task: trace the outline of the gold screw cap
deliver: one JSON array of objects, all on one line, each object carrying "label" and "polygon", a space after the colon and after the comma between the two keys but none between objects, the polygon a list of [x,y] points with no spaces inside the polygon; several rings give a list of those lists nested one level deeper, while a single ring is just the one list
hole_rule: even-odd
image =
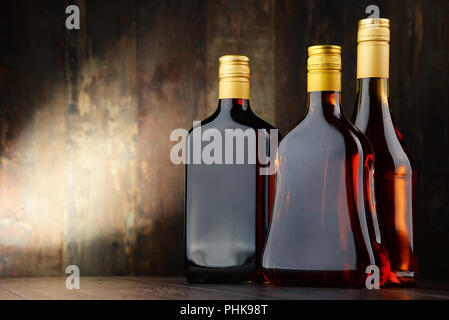
[{"label": "gold screw cap", "polygon": [[241,55],[226,55],[219,58],[219,99],[233,98],[234,99],[249,99],[249,93],[250,83],[249,85],[250,75],[249,58]]},{"label": "gold screw cap", "polygon": [[341,47],[334,45],[316,45],[308,48],[308,71],[319,70],[325,70],[323,69],[340,71],[342,66],[341,59]]},{"label": "gold screw cap", "polygon": [[359,21],[358,26],[358,42],[367,41],[385,41],[390,42],[390,20],[383,18],[369,18],[367,19],[363,19]]},{"label": "gold screw cap", "polygon": [[249,81],[250,76],[249,59],[248,57],[240,55],[226,55],[219,58],[219,79],[234,78],[242,78],[241,81]]},{"label": "gold screw cap", "polygon": [[341,91],[341,70],[342,66],[341,55],[341,47],[334,45],[316,45],[308,48],[308,55],[309,55],[307,64],[308,72],[308,92],[317,91]]}]

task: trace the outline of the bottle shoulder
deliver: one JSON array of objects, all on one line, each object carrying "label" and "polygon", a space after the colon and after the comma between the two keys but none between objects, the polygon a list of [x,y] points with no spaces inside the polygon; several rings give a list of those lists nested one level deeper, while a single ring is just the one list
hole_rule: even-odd
[{"label": "bottle shoulder", "polygon": [[[214,113],[205,118],[205,119],[198,121],[201,126],[202,127],[208,124],[213,122],[217,117],[219,113],[219,111],[217,110],[215,110]],[[188,132],[189,134],[190,135],[195,127],[194,125],[193,128],[192,126]],[[196,121],[195,119],[194,122]]]},{"label": "bottle shoulder", "polygon": [[396,123],[390,110],[390,105],[388,100],[380,101],[375,101],[369,101],[363,105],[357,104],[352,119],[356,126],[366,135],[370,142],[374,152],[375,157],[376,171],[381,174],[389,175],[395,172],[406,172],[411,175],[415,170],[415,165],[414,160]]},{"label": "bottle shoulder", "polygon": [[[217,110],[211,115],[205,119],[200,122],[201,126],[205,128],[212,128],[223,129],[227,128],[231,129],[236,128],[243,128],[264,129],[268,130],[272,129],[276,129],[274,126],[264,120],[253,113],[251,109],[244,110],[234,110],[230,112],[221,112]],[[193,128],[189,129],[189,133],[192,132]]]},{"label": "bottle shoulder", "polygon": [[389,177],[393,175],[410,176],[416,176],[416,169],[414,160],[412,156],[407,149],[397,146],[397,144],[390,144],[385,147],[375,149],[374,153],[375,155],[375,164],[376,172],[378,176],[382,176]]},{"label": "bottle shoulder", "polygon": [[364,134],[348,121],[342,113],[341,117],[333,119],[329,121],[321,119],[318,121],[305,118],[296,126],[289,131],[284,137],[281,142],[282,147],[292,144],[304,143],[309,144],[312,149],[321,145],[331,144],[333,148],[348,145],[352,147],[360,148],[359,152],[372,153],[372,149],[369,141]]},{"label": "bottle shoulder", "polygon": [[275,127],[260,117],[255,114],[251,109],[244,111],[236,112],[232,115],[235,121],[239,122],[246,125],[254,128],[255,129],[264,129],[268,130],[272,129],[276,129]]},{"label": "bottle shoulder", "polygon": [[367,129],[366,134],[372,145],[374,151],[376,167],[380,172],[385,171],[405,172],[411,174],[415,169],[415,165],[413,157],[406,144],[403,137],[397,128],[395,124],[392,124],[393,128],[386,128],[382,131],[380,131],[374,126],[368,126]]},{"label": "bottle shoulder", "polygon": [[360,146],[364,154],[373,156],[374,152],[373,148],[370,141],[366,135],[348,120],[347,122],[348,122],[350,126],[349,127],[351,134],[360,142]]}]

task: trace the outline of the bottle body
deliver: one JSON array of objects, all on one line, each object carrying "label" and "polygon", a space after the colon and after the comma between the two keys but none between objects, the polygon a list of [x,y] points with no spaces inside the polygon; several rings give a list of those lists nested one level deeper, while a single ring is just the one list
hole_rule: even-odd
[{"label": "bottle body", "polygon": [[[245,147],[244,163],[236,164],[237,144],[233,144],[234,163],[226,163],[226,156],[223,151],[222,164],[195,164],[191,162],[186,167],[186,272],[189,281],[208,282],[242,282],[255,281],[261,276],[260,259],[270,217],[271,201],[274,190],[274,175],[260,175],[260,162],[248,163],[250,149]],[[265,139],[269,137],[257,135],[258,129],[265,129],[267,133],[272,127],[251,112],[248,100],[236,99],[224,99],[219,102],[218,110],[212,116],[201,123],[201,130],[214,129],[221,133],[222,137],[226,137],[226,130],[240,130],[244,132],[252,131],[257,139]],[[193,150],[193,129],[187,140],[190,150]],[[202,142],[204,148],[208,142]]]},{"label": "bottle body", "polygon": [[415,196],[416,170],[413,158],[393,120],[390,109],[388,95],[388,78],[363,78],[358,80],[358,86],[356,104],[352,119],[353,123],[368,137],[374,150],[375,158],[375,193],[380,223],[390,257],[391,269],[389,281],[393,284],[415,285],[417,280],[417,263],[415,241]]},{"label": "bottle body", "polygon": [[374,232],[371,213],[367,203],[371,201],[366,196],[364,188],[371,164],[369,160],[372,155],[366,142],[359,138],[360,133],[354,128],[340,111],[338,92],[311,92],[309,96],[309,112],[301,123],[285,136],[279,145],[276,194],[271,226],[263,257],[264,276],[267,281],[278,284],[317,284],[334,286],[361,287],[366,279],[366,266],[373,264],[379,265],[379,252],[374,250],[371,243],[370,232]]},{"label": "bottle body", "polygon": [[367,277],[366,268],[371,265],[379,266],[381,277],[379,282],[383,282],[388,274],[388,255],[384,249],[377,217],[373,193],[373,153],[367,138],[349,122],[343,113],[340,106],[341,76],[341,67],[340,46],[310,46],[308,64],[308,104],[306,116],[297,126],[284,137],[279,146],[277,158],[277,181],[272,221],[263,256],[263,270],[265,279],[269,282],[277,284],[315,284],[331,286],[360,287],[364,285]]},{"label": "bottle body", "polygon": [[356,106],[351,120],[369,139],[373,148],[375,157],[375,190],[379,219],[391,262],[390,283],[400,285],[415,285],[417,280],[417,261],[415,249],[415,194],[416,168],[412,157],[391,115],[389,99],[389,58],[390,24],[389,19],[363,19],[359,21],[358,30],[357,65],[357,93]]},{"label": "bottle body", "polygon": [[261,279],[261,256],[269,222],[275,184],[275,175],[264,168],[270,163],[261,162],[258,151],[265,146],[265,153],[269,155],[270,131],[273,127],[255,115],[250,108],[249,97],[249,58],[242,56],[224,56],[220,58],[219,79],[219,103],[215,113],[190,131],[187,140],[187,152],[189,159],[186,169],[185,229],[186,251],[185,267],[188,280],[192,282],[253,282]]}]

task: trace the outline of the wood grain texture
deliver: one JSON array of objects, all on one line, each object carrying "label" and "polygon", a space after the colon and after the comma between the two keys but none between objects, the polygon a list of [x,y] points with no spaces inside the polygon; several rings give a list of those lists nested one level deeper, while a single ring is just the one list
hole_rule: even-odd
[{"label": "wood grain texture", "polygon": [[64,29],[60,27],[64,22],[64,17],[56,14],[63,9],[63,5],[44,0],[39,7],[35,1],[5,2],[1,11],[1,28],[0,101],[0,276],[35,275],[59,275],[61,270],[63,234],[62,230],[65,204],[65,138],[64,105],[66,98],[64,87]]},{"label": "wood grain texture", "polygon": [[229,54],[247,55],[250,59],[251,76],[250,83],[251,107],[255,113],[269,123],[274,124],[276,109],[274,103],[275,98],[274,75],[274,33],[273,29],[274,21],[274,0],[268,0],[232,1],[218,0],[207,1],[207,114],[201,115],[200,120],[211,114],[216,110],[218,94],[218,60],[222,55]]},{"label": "wood grain texture", "polygon": [[138,213],[136,217],[137,235],[137,243],[134,252],[134,269],[136,274],[183,274],[184,252],[184,166],[174,166],[170,161],[170,148],[174,143],[169,141],[171,131],[177,128],[191,129],[192,121],[204,113],[199,110],[205,107],[206,90],[205,85],[205,52],[206,47],[205,36],[205,1],[138,1],[137,6],[137,68],[138,127],[139,131],[137,144],[138,156],[138,190],[137,197]]},{"label": "wood grain texture", "polygon": [[106,300],[166,300],[170,299],[183,300],[240,300],[244,299],[259,300],[279,299],[292,300],[370,300],[449,300],[449,289],[442,287],[430,289],[425,288],[405,289],[392,289],[370,290],[330,288],[296,287],[279,287],[259,285],[203,284],[190,284],[183,278],[143,277],[80,277],[80,290],[67,290],[65,286],[65,278],[56,278],[20,278],[0,279],[0,299],[3,294],[6,298],[32,300]]},{"label": "wood grain texture", "polygon": [[[281,134],[284,134],[295,126],[302,118],[306,110],[307,102],[307,48],[312,45],[327,44],[341,45],[344,33],[342,14],[345,12],[344,3],[332,1],[297,1],[282,0],[276,1],[275,10],[275,61],[276,65],[275,72],[276,104],[276,125],[280,130]],[[346,49],[342,48],[343,57]],[[355,26],[358,20],[353,20]]]},{"label": "wood grain texture", "polygon": [[444,0],[370,1],[221,0],[156,1],[146,0],[76,0],[82,12],[81,31],[64,29],[65,7],[73,1],[54,1],[11,0],[2,2],[0,14],[0,183],[0,276],[49,276],[62,275],[67,264],[79,264],[82,275],[179,275],[183,273],[184,241],[184,167],[170,164],[170,132],[176,128],[191,128],[192,121],[206,118],[216,108],[219,56],[232,53],[249,55],[251,62],[251,96],[254,112],[280,129],[283,134],[300,120],[306,109],[306,74],[307,46],[316,44],[331,43],[343,46],[343,110],[349,118],[354,106],[355,89],[357,21],[365,16],[364,11],[368,4],[379,4],[382,16],[391,18],[391,104],[393,113],[418,165],[418,253],[422,278],[449,279],[448,233],[449,173],[449,104],[447,92],[449,83],[449,2]]},{"label": "wood grain texture", "polygon": [[[449,279],[449,255],[445,253],[449,246],[449,217],[448,213],[449,197],[449,168],[446,164],[449,160],[449,78],[447,70],[449,70],[449,2],[439,0],[437,1],[418,1],[409,7],[407,26],[408,33],[399,31],[400,25],[396,27],[395,45],[399,48],[392,53],[394,82],[391,86],[392,105],[399,127],[412,151],[418,166],[418,180],[417,184],[418,200],[417,230],[418,234],[418,255],[423,278],[442,279]],[[399,12],[398,6],[392,10]]]},{"label": "wood grain texture", "polygon": [[[136,188],[136,165],[137,107],[135,96],[135,24],[133,3],[118,1],[109,2],[106,7],[102,1],[77,1],[82,13],[82,28],[78,31],[67,31],[67,70],[69,98],[66,111],[67,133],[67,210],[64,227],[64,254],[63,265],[76,264],[84,275],[101,275],[130,274],[129,266],[132,258],[130,254],[135,245]],[[109,19],[97,19],[106,15]]]},{"label": "wood grain texture", "polygon": [[0,288],[0,300],[24,300],[22,297],[16,294],[8,289]]}]

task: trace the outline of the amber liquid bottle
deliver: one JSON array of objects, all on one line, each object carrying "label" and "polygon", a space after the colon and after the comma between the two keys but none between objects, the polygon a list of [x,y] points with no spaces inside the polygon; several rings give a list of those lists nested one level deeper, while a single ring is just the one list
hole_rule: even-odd
[{"label": "amber liquid bottle", "polygon": [[[270,176],[259,170],[267,164],[262,165],[257,155],[259,139],[263,139],[265,144],[269,144],[270,129],[275,129],[254,114],[250,107],[249,96],[249,59],[244,56],[229,55],[220,58],[219,79],[219,100],[217,109],[210,117],[201,122],[201,131],[198,133],[198,127],[194,127],[189,134],[187,142],[190,164],[186,164],[186,209],[185,213],[186,275],[190,282],[253,282],[261,279],[261,256],[268,227],[274,194],[275,180],[274,169]],[[221,155],[213,154],[218,161],[211,163],[195,160],[195,134],[221,133],[222,139]],[[226,130],[231,130],[237,134],[231,149],[226,149],[227,137]],[[254,133],[257,143],[255,150],[249,147],[250,140],[241,133]],[[207,149],[207,145],[218,137],[210,137],[201,142],[202,155]],[[237,138],[244,142],[243,159],[239,160]],[[265,151],[269,154],[269,145]]]},{"label": "amber liquid bottle", "polygon": [[314,284],[330,286],[359,287],[364,285],[366,266],[377,265],[384,275],[388,266],[388,258],[380,245],[382,244],[375,209],[372,183],[373,165],[373,155],[367,138],[348,121],[341,109],[341,49],[337,46],[313,46],[309,48],[308,71],[308,107],[304,119],[284,137],[279,146],[277,161],[277,181],[272,221],[263,256],[263,269],[265,280],[275,284]]},{"label": "amber liquid bottle", "polygon": [[390,34],[389,29],[390,23],[388,19],[364,19],[359,22],[358,39],[357,84],[357,98],[352,120],[356,127],[366,134],[372,145],[375,157],[375,190],[378,213],[383,234],[385,238],[391,264],[391,272],[389,278],[389,283],[401,285],[415,285],[417,278],[417,262],[415,248],[415,191],[416,171],[413,159],[392,117],[389,100],[389,46]]}]

